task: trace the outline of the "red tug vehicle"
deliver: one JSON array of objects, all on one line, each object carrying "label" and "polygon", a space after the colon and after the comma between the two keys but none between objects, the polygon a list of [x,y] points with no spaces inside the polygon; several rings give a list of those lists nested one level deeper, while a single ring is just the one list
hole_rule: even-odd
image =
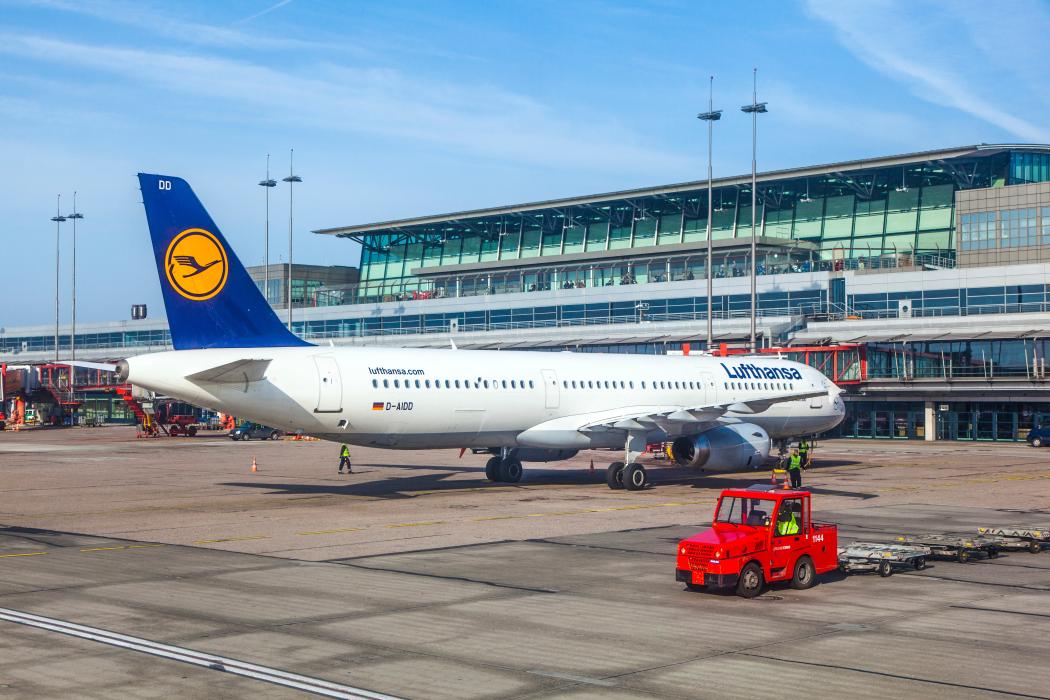
[{"label": "red tug vehicle", "polygon": [[789,581],[794,588],[805,589],[815,584],[817,575],[836,569],[838,565],[837,542],[837,525],[813,523],[810,492],[784,490],[759,487],[724,490],[719,497],[711,527],[679,542],[676,561],[676,580],[684,582],[689,590],[735,588],[737,594],[748,599],[758,596],[768,582]]}]

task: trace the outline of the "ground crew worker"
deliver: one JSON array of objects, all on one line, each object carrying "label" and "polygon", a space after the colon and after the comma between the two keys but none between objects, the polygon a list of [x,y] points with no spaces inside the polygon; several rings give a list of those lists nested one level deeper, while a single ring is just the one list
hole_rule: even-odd
[{"label": "ground crew worker", "polygon": [[784,501],[778,514],[777,525],[777,536],[798,534],[799,530],[799,526],[793,510],[789,502]]},{"label": "ground crew worker", "polygon": [[794,448],[792,454],[789,459],[788,470],[791,488],[795,489],[800,488],[802,484],[801,473],[803,463],[799,448]]},{"label": "ground crew worker", "polygon": [[342,444],[340,450],[339,473],[342,474],[344,465],[345,465],[348,474],[352,473],[349,448],[347,444]]},{"label": "ground crew worker", "polygon": [[810,450],[811,448],[810,444],[806,438],[801,438],[799,445],[799,453],[802,459],[803,468],[807,468],[810,466],[811,460]]}]

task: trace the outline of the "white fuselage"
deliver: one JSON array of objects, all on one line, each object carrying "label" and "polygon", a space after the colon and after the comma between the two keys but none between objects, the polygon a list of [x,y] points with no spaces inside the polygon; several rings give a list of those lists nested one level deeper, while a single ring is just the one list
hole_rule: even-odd
[{"label": "white fuselage", "polygon": [[[379,348],[313,347],[285,348],[207,349],[163,352],[128,358],[128,381],[152,391],[270,426],[352,444],[404,449],[450,447],[623,447],[623,437],[610,433],[571,437],[576,444],[552,444],[549,436],[530,443],[529,429],[559,419],[622,409],[643,410],[734,404],[779,395],[823,391],[823,396],[774,404],[760,413],[728,412],[722,420],[759,424],[773,439],[818,433],[836,426],[845,414],[838,387],[812,367],[773,357],[668,356]],[[226,376],[222,382],[190,381],[187,376],[240,360],[268,360],[261,378],[245,376],[242,381]]]}]

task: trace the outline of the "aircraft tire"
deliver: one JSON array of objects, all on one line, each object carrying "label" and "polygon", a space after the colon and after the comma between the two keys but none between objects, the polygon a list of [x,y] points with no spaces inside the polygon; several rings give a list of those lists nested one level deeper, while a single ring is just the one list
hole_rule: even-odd
[{"label": "aircraft tire", "polygon": [[523,473],[523,468],[521,462],[516,459],[510,459],[505,461],[501,461],[498,469],[499,481],[506,483],[516,483],[521,480]]},{"label": "aircraft tire", "polygon": [[635,491],[641,490],[645,488],[647,481],[647,476],[645,468],[641,464],[633,463],[626,466],[623,472],[621,479],[624,488],[628,490]]},{"label": "aircraft tire", "polygon": [[500,466],[501,460],[497,457],[492,457],[486,462],[485,473],[487,479],[492,482],[498,482],[500,474]]},{"label": "aircraft tire", "polygon": [[623,462],[613,462],[607,469],[607,484],[610,489],[617,490],[625,488],[623,479],[625,466]]}]

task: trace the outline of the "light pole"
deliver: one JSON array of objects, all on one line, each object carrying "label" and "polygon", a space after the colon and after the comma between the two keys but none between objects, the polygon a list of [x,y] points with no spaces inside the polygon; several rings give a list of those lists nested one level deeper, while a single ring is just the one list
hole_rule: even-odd
[{"label": "light pole", "polygon": [[[77,210],[76,199],[76,191],[73,192],[73,212],[65,217],[73,222],[72,241],[72,302],[71,306],[70,359],[75,361],[76,304],[76,250],[77,252],[76,224],[78,219],[84,219],[83,215]],[[73,384],[73,373],[76,370],[71,369],[71,381],[70,383],[71,389]]]},{"label": "light pole", "polygon": [[712,199],[713,185],[712,153],[713,137],[713,123],[721,118],[722,110],[713,110],[713,76],[710,76],[709,87],[709,111],[696,115],[699,119],[707,122],[708,139],[707,198],[708,202],[707,223],[707,254],[706,265],[707,301],[707,350],[712,352],[714,344],[712,314],[713,316],[713,272],[712,267],[713,251],[712,234],[713,228],[712,223],[713,203]]},{"label": "light pole", "polygon": [[757,350],[756,337],[757,298],[757,240],[756,217],[757,195],[757,114],[767,112],[767,103],[757,103],[757,68],[753,68],[753,95],[752,104],[741,106],[741,112],[752,114],[752,130],[753,140],[751,193],[752,201],[751,262],[751,307],[750,340],[750,352],[754,354]]},{"label": "light pole", "polygon": [[56,210],[56,215],[50,219],[56,223],[56,264],[55,287],[55,335],[54,339],[55,347],[55,363],[57,364],[59,360],[59,319],[60,309],[59,302],[60,268],[60,224],[67,219],[60,214],[60,204],[61,194],[57,195]]},{"label": "light pole", "polygon": [[293,255],[293,199],[294,183],[302,182],[301,178],[294,174],[293,161],[294,163],[294,149],[290,149],[290,172],[289,176],[282,179],[283,182],[289,183],[289,219],[288,242],[288,270],[286,282],[288,322],[288,330],[292,331],[292,277]]},{"label": "light pole", "polygon": [[264,278],[263,295],[268,304],[270,303],[269,294],[269,199],[270,189],[276,186],[276,181],[270,178],[269,169],[270,154],[266,155],[266,179],[258,183],[259,186],[263,186],[265,189],[266,212],[264,246]]}]

